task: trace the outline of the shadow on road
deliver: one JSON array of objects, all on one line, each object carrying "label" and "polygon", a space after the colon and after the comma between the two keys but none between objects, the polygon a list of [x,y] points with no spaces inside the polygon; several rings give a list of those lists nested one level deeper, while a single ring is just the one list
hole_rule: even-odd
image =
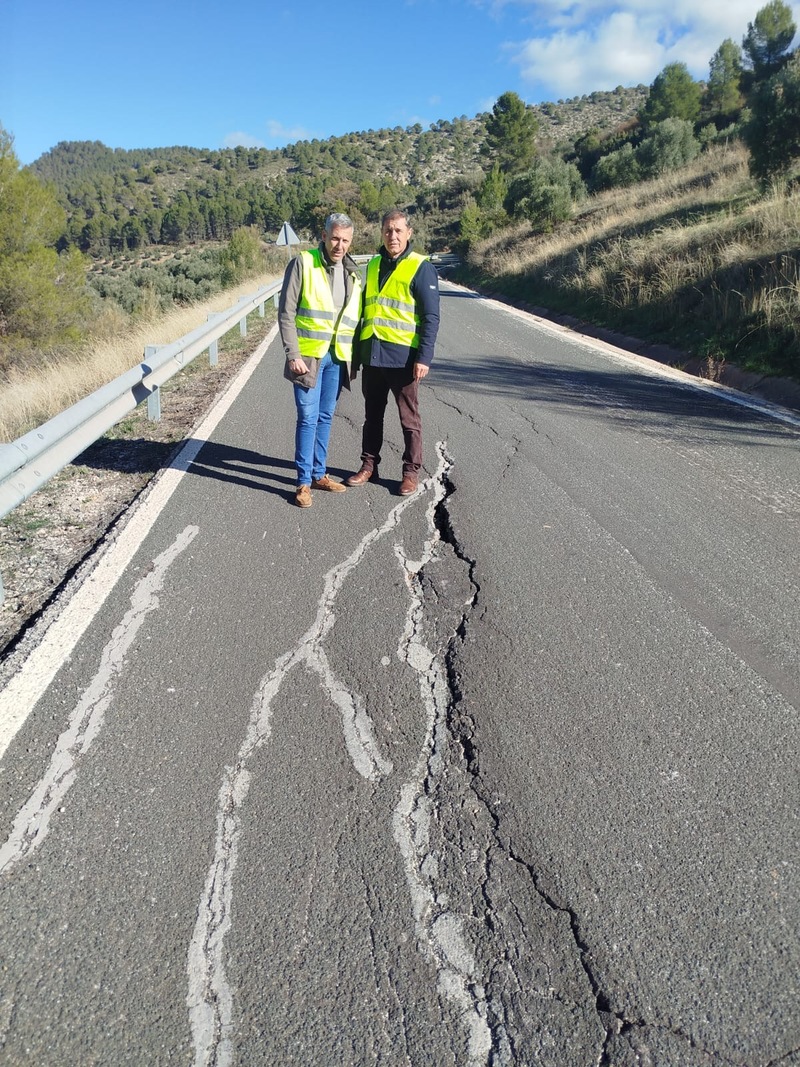
[{"label": "shadow on road", "polygon": [[[213,441],[204,443],[189,467],[189,473],[220,480],[285,497],[293,502],[296,485],[295,465],[291,457],[277,457],[251,450]],[[76,463],[98,470],[117,471],[130,474],[151,474],[174,465],[182,450],[194,440],[189,437],[178,445],[135,439],[109,441],[101,439],[79,456]],[[353,468],[328,467],[328,472],[335,478],[343,479],[353,472]]]},{"label": "shadow on road", "polygon": [[434,391],[446,389],[458,393],[476,393],[563,407],[594,413],[599,417],[616,419],[624,415],[627,422],[638,421],[644,426],[657,422],[663,427],[673,421],[685,433],[687,419],[691,419],[698,429],[723,429],[727,435],[733,432],[769,438],[773,442],[783,439],[797,447],[797,431],[752,410],[687,385],[649,376],[634,370],[574,369],[549,363],[526,364],[499,354],[481,353],[461,353],[456,359],[445,357],[436,360],[429,384]]},{"label": "shadow on road", "polygon": [[[188,470],[192,474],[218,479],[245,487],[279,495],[293,502],[297,481],[294,463],[290,458],[269,456],[255,451],[215,442],[205,444]],[[330,466],[327,471],[335,478],[343,478],[352,473],[352,469],[345,470]]]},{"label": "shadow on road", "polygon": [[293,491],[296,484],[294,463],[289,458],[269,456],[255,451],[215,442],[210,442],[204,445],[189,468],[191,474],[217,479],[250,488],[286,496],[288,487]]},{"label": "shadow on road", "polygon": [[[216,442],[206,442],[201,448],[189,468],[190,473],[235,483],[250,488],[286,495],[286,487],[290,487],[293,493],[296,481],[294,464],[290,458],[273,456]],[[149,441],[145,439],[99,440],[77,458],[76,463],[90,468],[132,474],[150,474],[174,465],[182,450],[194,440],[190,437],[179,444]]]}]

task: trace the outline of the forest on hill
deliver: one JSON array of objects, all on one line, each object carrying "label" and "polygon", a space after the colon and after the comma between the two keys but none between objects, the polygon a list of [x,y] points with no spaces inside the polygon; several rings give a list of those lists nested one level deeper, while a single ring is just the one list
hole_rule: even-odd
[{"label": "forest on hill", "polygon": [[[422,125],[370,130],[268,150],[242,147],[218,150],[183,147],[125,150],[93,142],[62,142],[23,169],[13,153],[13,136],[0,128],[0,375],[29,372],[41,361],[69,359],[104,318],[151,315],[174,304],[187,305],[266,269],[279,227],[288,220],[305,241],[315,240],[329,211],[346,211],[355,221],[353,252],[374,251],[381,212],[397,205],[412,213],[418,248],[429,251],[458,250],[466,260],[464,278],[526,300],[680,343],[716,362],[726,359],[800,377],[800,287],[797,173],[800,156],[800,54],[791,48],[797,29],[785,0],[771,0],[756,12],[740,45],[727,38],[710,58],[708,77],[698,82],[681,62],[669,63],[650,84],[531,106],[511,91],[501,95],[490,112]],[[617,219],[613,204],[639,205],[640,214]],[[735,164],[719,162],[726,152],[735,154]],[[667,278],[682,297],[668,296]],[[693,198],[686,189],[709,191]]]},{"label": "forest on hill", "polygon": [[[268,238],[276,236],[284,220],[311,239],[330,209],[346,210],[353,218],[368,251],[374,246],[374,226],[383,210],[397,204],[414,207],[420,202],[438,244],[458,237],[453,212],[446,207],[482,175],[487,115],[436,121],[426,131],[419,125],[364,131],[324,140],[299,141],[282,149],[238,148],[209,151],[183,147],[128,151],[108,147],[99,142],[62,142],[34,162],[30,169],[43,180],[54,185],[68,220],[59,245],[93,255],[133,251],[148,245],[227,240],[239,226],[255,226]],[[565,148],[588,129],[611,131],[634,117],[646,97],[647,87],[642,85],[531,108],[539,123],[539,143],[548,150],[561,141]]]}]

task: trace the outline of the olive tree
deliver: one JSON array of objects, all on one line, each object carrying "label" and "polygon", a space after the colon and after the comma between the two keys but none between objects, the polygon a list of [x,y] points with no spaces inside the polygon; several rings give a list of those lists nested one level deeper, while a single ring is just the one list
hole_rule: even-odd
[{"label": "olive tree", "polygon": [[694,159],[700,151],[700,145],[694,135],[693,124],[685,119],[669,118],[653,126],[651,133],[638,147],[636,155],[642,177],[647,178],[657,177],[669,171],[677,169]]},{"label": "olive tree", "polygon": [[574,203],[586,196],[586,187],[576,166],[557,158],[538,158],[527,172],[518,176],[511,181],[505,203],[506,210],[513,217],[527,219],[536,226],[546,231],[550,230],[558,223],[568,219],[573,215]]},{"label": "olive tree", "polygon": [[623,187],[635,184],[641,180],[641,169],[633,145],[628,142],[619,149],[609,153],[597,160],[592,170],[589,184],[592,191],[599,191],[614,187]]}]

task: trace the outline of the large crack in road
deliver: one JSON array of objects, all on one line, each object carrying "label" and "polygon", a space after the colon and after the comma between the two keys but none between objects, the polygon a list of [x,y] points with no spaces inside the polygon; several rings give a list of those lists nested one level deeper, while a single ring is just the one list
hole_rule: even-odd
[{"label": "large crack in road", "polygon": [[[445,657],[446,695],[438,695],[439,703],[446,706],[436,726],[451,739],[451,771],[462,776],[485,818],[479,820],[475,807],[461,847],[477,849],[484,855],[484,871],[479,880],[482,908],[472,908],[473,946],[485,940],[487,960],[495,957],[480,989],[481,1007],[491,1039],[484,1062],[490,1067],[533,1063],[519,1012],[508,995],[515,978],[508,973],[529,948],[524,942],[514,944],[509,922],[500,914],[495,902],[510,895],[500,884],[506,869],[497,858],[502,857],[521,871],[528,893],[508,902],[521,932],[530,923],[530,891],[559,922],[557,926],[571,938],[573,956],[584,979],[584,998],[551,987],[552,1002],[568,1002],[594,1020],[594,1057],[585,1059],[574,1045],[570,1062],[605,1067],[627,1063],[649,1067],[653,1063],[648,1034],[660,1033],[680,1043],[694,1060],[743,1067],[745,1061],[705,1047],[681,1027],[617,1009],[615,990],[606,988],[595,963],[591,939],[577,910],[559,895],[553,884],[514,842],[497,798],[499,791],[486,781],[480,760],[480,741],[476,710],[464,694],[458,662],[465,652],[470,630],[482,616],[478,561],[470,556],[458,538],[451,512],[451,499],[456,487],[447,474],[444,479],[445,491],[434,512],[439,537],[467,571],[472,592],[449,641]],[[446,745],[439,737],[431,747],[431,758],[423,794],[429,807],[445,774],[438,762]],[[536,1057],[535,1062],[565,1063],[556,1056],[550,1059]],[[438,812],[443,824],[448,822],[442,811]],[[525,981],[517,974],[519,988]]]}]

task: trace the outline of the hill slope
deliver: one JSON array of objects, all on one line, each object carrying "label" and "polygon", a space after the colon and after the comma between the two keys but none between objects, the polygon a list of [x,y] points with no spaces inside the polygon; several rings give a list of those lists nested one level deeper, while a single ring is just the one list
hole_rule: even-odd
[{"label": "hill slope", "polygon": [[[474,187],[484,165],[485,115],[437,121],[426,131],[419,125],[356,132],[325,140],[301,141],[282,149],[244,148],[213,150],[183,147],[128,150],[110,148],[99,142],[62,142],[32,164],[33,172],[55,185],[69,216],[65,242],[93,255],[136,249],[148,244],[227,239],[237,226],[252,224],[271,237],[286,219],[307,236],[318,232],[320,220],[331,209],[348,210],[373,247],[374,225],[382,210],[399,203],[424,214],[429,237],[439,244],[452,240],[464,190]],[[636,114],[648,92],[642,85],[532,107],[540,122],[541,149],[569,143],[592,128],[610,131]]]}]

